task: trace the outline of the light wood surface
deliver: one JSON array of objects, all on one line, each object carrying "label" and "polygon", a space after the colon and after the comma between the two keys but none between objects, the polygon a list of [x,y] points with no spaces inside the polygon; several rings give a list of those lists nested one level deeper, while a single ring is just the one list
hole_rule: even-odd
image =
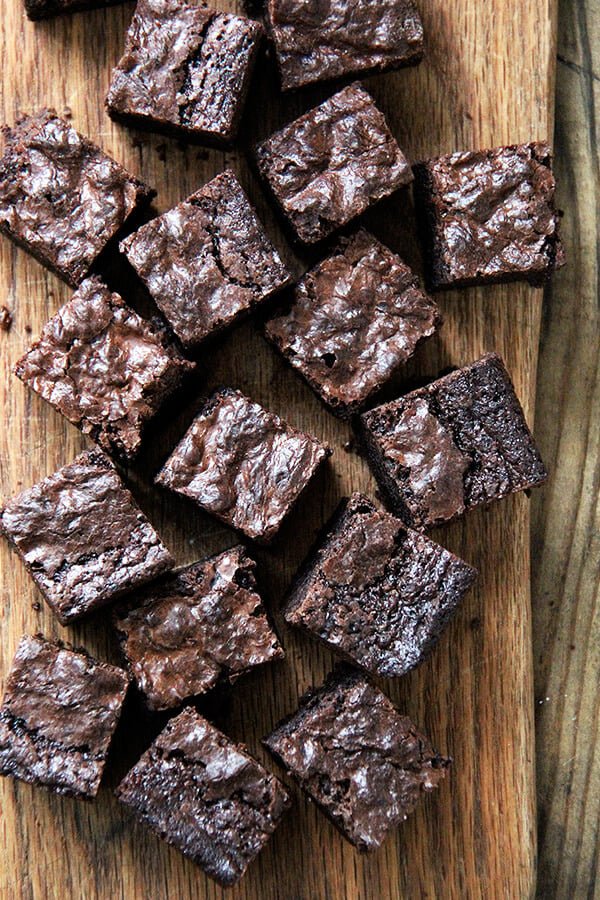
[{"label": "light wood surface", "polygon": [[[239,887],[226,894],[232,898],[303,900],[318,898],[460,898],[527,897],[533,893],[535,849],[533,721],[529,579],[529,500],[522,495],[437,532],[437,538],[481,570],[481,578],[430,660],[413,674],[383,687],[456,763],[448,779],[374,857],[360,857],[295,789],[295,807]],[[181,564],[232,544],[234,535],[187,505],[151,487],[151,476],[190,420],[199,394],[217,381],[231,384],[336,447],[331,465],[309,491],[271,551],[259,551],[259,574],[267,602],[276,616],[287,652],[286,661],[238,682],[230,698],[210,705],[221,727],[265,760],[258,738],[295,707],[299,694],[312,683],[319,683],[333,664],[332,654],[282,625],[277,614],[280,599],[316,530],[344,493],[357,488],[373,494],[374,486],[362,461],[344,449],[350,430],[323,410],[307,388],[266,345],[252,323],[242,326],[203,356],[204,368],[187,399],[157,426],[139,463],[127,472],[136,494]],[[552,132],[554,0],[522,1],[421,0],[428,44],[426,62],[417,69],[367,80],[410,159],[453,150],[548,137]],[[4,779],[0,787],[0,895],[4,897],[163,900],[225,897],[196,867],[125,816],[110,791],[163,723],[145,716],[132,700],[117,736],[97,803],[85,805]],[[34,26],[25,21],[20,0],[4,0],[2,7],[0,115],[5,122],[45,104],[72,111],[73,124],[158,189],[157,209],[166,209],[228,165],[234,166],[279,241],[268,207],[242,155],[187,148],[165,138],[134,134],[108,120],[101,103],[132,11],[131,4]],[[45,320],[69,297],[69,290],[4,239],[0,243],[0,303],[14,311],[13,330],[0,336],[0,493],[5,498],[71,460],[84,443],[78,432],[10,375],[14,363]],[[446,322],[441,334],[425,348],[410,371],[433,373],[446,366],[463,364],[494,348],[503,354],[530,419],[533,409],[541,292],[519,285],[439,295]],[[0,546],[0,682],[4,681],[21,632],[40,631],[82,643],[102,658],[117,659],[113,640],[102,614],[76,628],[62,629],[53,619],[16,558]],[[246,137],[255,141],[327,95],[326,87],[283,100],[273,97],[272,76],[268,71],[252,87]],[[380,238],[418,264],[411,213],[402,197],[386,201],[365,220]]]}]

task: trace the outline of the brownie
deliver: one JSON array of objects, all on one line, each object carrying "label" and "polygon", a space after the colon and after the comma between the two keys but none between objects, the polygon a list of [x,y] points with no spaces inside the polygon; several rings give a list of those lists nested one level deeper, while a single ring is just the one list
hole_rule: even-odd
[{"label": "brownie", "polygon": [[165,401],[180,385],[186,373],[194,368],[165,337],[163,333],[130,309],[118,294],[112,292],[95,276],[84,281],[72,297],[43,328],[41,336],[15,367],[17,376],[99,444],[105,450],[127,459],[133,458],[140,448],[143,428]]},{"label": "brownie", "polygon": [[291,306],[271,317],[266,326],[267,336],[307,381],[332,412],[345,417],[362,409],[369,399],[412,355],[420,342],[435,333],[442,321],[437,305],[421,290],[413,272],[399,257],[361,228],[350,237],[342,239],[333,252],[304,276],[295,287]]},{"label": "brownie", "polygon": [[100,253],[122,228],[129,217],[149,204],[155,192],[132,175],[50,109],[45,109],[35,115],[22,117],[13,128],[3,126],[4,152],[0,160],[0,230],[74,288],[81,282]]},{"label": "brownie", "polygon": [[372,98],[359,84],[352,84],[282,129],[255,149],[258,167],[285,219],[302,242],[311,243],[319,241],[366,210],[373,203],[413,180],[411,169]]},{"label": "brownie", "polygon": [[283,650],[269,622],[257,591],[254,573],[255,563],[240,545],[174,573],[138,592],[116,611],[115,622],[121,645],[129,670],[151,709],[164,709],[176,706],[188,697],[206,692],[220,682],[231,682],[257,665],[283,658]]},{"label": "brownie", "polygon": [[61,642],[51,642],[38,635],[33,637],[25,636],[21,639],[8,679],[0,711],[0,774],[47,787],[57,793],[80,798],[93,798],[97,793],[111,740],[118,721],[128,685],[127,674],[119,668],[96,660],[83,651],[75,651]]},{"label": "brownie", "polygon": [[348,668],[333,673],[321,688],[303,696],[297,712],[279,724],[263,743],[351,843],[361,851],[372,851],[378,849],[390,830],[404,821],[416,806],[424,792],[433,790],[444,776],[451,760],[439,755],[408,718],[400,715],[385,695],[364,676]]},{"label": "brownie", "polygon": [[49,18],[57,15],[106,7],[114,5],[123,1],[121,0],[25,0],[25,8],[28,18],[33,21]]},{"label": "brownie", "polygon": [[546,481],[547,473],[526,423],[522,409],[502,360],[498,354],[490,353],[475,362],[400,398],[363,414],[360,421],[362,435],[368,459],[379,485],[391,507],[408,526],[420,529],[453,519],[473,508]]},{"label": "brownie", "polygon": [[281,783],[243,749],[235,744],[192,709],[188,707],[169,723],[117,788],[116,795],[139,819],[200,866],[213,879],[225,887],[236,883],[273,833],[290,801]]},{"label": "brownie", "polygon": [[387,677],[401,676],[421,663],[436,643],[459,603],[476,578],[476,570],[425,536],[404,526],[397,518],[376,508],[368,498],[356,493],[341,504],[295,580],[284,611],[285,621],[306,630],[373,675]]},{"label": "brownie", "polygon": [[229,145],[236,138],[263,29],[260,24],[243,17],[223,13],[194,3],[185,3],[180,0],[139,0],[127,36],[124,54],[113,72],[106,105],[110,115],[131,125],[155,131],[180,134],[204,143]]},{"label": "brownie", "polygon": [[419,63],[423,55],[423,26],[417,10],[411,0],[337,0],[317,3],[313,0],[268,0],[267,7],[268,28],[274,44],[283,90],[297,88],[314,82],[351,75],[360,72],[381,71]]},{"label": "brownie", "polygon": [[290,275],[270,241],[233,172],[225,171],[180,204],[143,226],[120,244],[121,248],[185,347],[191,350],[208,336],[222,330],[288,283]]},{"label": "brownie", "polygon": [[31,576],[62,624],[66,624],[172,568],[175,562],[126,488],[109,458],[99,450],[83,451],[73,462],[9,501],[0,512],[0,528],[24,562]]},{"label": "brownie", "polygon": [[551,168],[551,150],[545,142],[498,147],[490,150],[456,153],[428,160],[415,166],[415,197],[427,260],[426,272],[430,288],[458,287],[491,282],[525,279],[534,284],[542,284],[556,266],[564,264],[564,251],[559,235],[559,214],[554,206],[555,182]]}]

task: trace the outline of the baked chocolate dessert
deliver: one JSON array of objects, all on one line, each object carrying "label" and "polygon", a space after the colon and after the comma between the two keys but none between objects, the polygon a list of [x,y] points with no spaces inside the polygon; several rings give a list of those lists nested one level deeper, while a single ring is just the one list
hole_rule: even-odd
[{"label": "baked chocolate dessert", "polygon": [[90,10],[115,5],[123,0],[25,0],[25,10],[29,19],[33,21],[41,20],[63,14]]}]

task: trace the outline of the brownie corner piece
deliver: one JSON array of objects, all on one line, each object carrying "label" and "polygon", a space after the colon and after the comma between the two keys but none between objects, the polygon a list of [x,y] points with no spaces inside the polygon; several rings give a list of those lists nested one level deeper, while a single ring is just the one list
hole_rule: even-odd
[{"label": "brownie corner piece", "polygon": [[117,788],[117,797],[134,815],[166,841],[190,858],[220,885],[229,886],[237,883],[273,833],[290,802],[282,784],[243,749],[234,743],[189,706],[168,724]]}]

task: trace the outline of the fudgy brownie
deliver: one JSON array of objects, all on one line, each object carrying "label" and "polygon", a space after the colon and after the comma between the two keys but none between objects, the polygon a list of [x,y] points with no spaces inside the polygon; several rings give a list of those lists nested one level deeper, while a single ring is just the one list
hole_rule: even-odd
[{"label": "fudgy brownie", "polygon": [[49,108],[34,115],[21,118],[13,128],[3,126],[4,152],[0,162],[0,230],[74,288],[81,282],[100,253],[133,213],[149,204],[155,192],[131,174]]},{"label": "fudgy brownie", "polygon": [[305,275],[295,287],[291,307],[269,319],[266,328],[266,335],[300,373],[331,410],[338,415],[348,416],[363,408],[372,394],[384,384],[411,356],[420,342],[435,333],[442,320],[436,304],[419,288],[418,281],[411,269],[396,255],[362,229],[349,238],[344,238],[331,254]]},{"label": "fudgy brownie", "polygon": [[554,203],[555,183],[551,168],[551,150],[545,142],[500,147],[490,150],[456,153],[426,161],[415,166],[415,196],[427,260],[426,272],[429,285],[433,288],[456,287],[489,282],[524,279],[536,284],[542,283],[554,268],[564,263],[564,252],[559,235],[559,216]]},{"label": "fudgy brownie", "polygon": [[359,84],[352,84],[282,129],[255,149],[258,167],[280,209],[300,240],[306,243],[317,242],[365,211],[371,204],[410,182],[413,178],[411,169],[369,93]]},{"label": "fudgy brownie", "polygon": [[130,808],[139,819],[200,866],[212,878],[225,887],[236,883],[273,833],[290,801],[281,783],[240,747],[235,744],[192,709],[187,708],[168,724],[132,770],[126,775],[116,791],[118,799]]},{"label": "fudgy brownie", "polygon": [[122,2],[122,0],[25,0],[25,8],[28,18],[33,21],[39,20],[56,16],[62,14],[107,7]]},{"label": "fudgy brownie", "polygon": [[60,642],[52,643],[38,635],[34,637],[25,636],[21,639],[8,679],[0,712],[0,774],[47,787],[58,793],[81,798],[93,798],[97,793],[111,740],[117,724],[128,685],[127,674],[119,668],[97,661],[83,651],[76,652]]},{"label": "fudgy brownie", "polygon": [[179,386],[185,374],[194,368],[166,338],[163,334],[129,308],[118,294],[112,292],[96,277],[84,281],[72,297],[43,328],[41,336],[16,366],[16,375],[107,451],[131,460],[140,448],[143,428],[164,402]]},{"label": "fudgy brownie", "polygon": [[394,511],[410,526],[420,529],[454,519],[472,508],[537,485],[546,480],[547,473],[526,423],[522,409],[502,360],[498,354],[492,353],[424,387],[361,415],[361,428],[368,459],[379,485]]},{"label": "fudgy brownie", "polygon": [[445,774],[451,760],[439,755],[408,718],[400,715],[385,695],[364,676],[347,668],[333,673],[321,688],[303,696],[297,712],[279,724],[263,743],[331,820],[348,840],[361,851],[372,851],[378,849],[390,830],[404,821],[413,810],[424,792],[433,790]]},{"label": "fudgy brownie", "polygon": [[370,500],[358,493],[342,503],[296,578],[284,611],[286,622],[303,628],[372,674],[387,677],[398,677],[417,666],[434,646],[464,595],[477,576],[476,570],[428,538],[406,527],[390,514],[376,509]]},{"label": "fudgy brownie", "polygon": [[255,563],[240,545],[220,554],[187,567],[149,586],[128,599],[128,603],[118,608],[115,615],[115,624],[130,673],[143,693],[151,710],[175,707],[188,697],[206,692],[219,682],[232,681],[255,666],[284,657],[283,650],[269,622],[257,591],[254,573]]},{"label": "fudgy brownie", "polygon": [[113,73],[107,100],[109,114],[132,125],[169,133],[176,132],[209,144],[230,144],[236,137],[263,29],[259,23],[181,0],[139,0],[128,32],[124,54]]},{"label": "fudgy brownie", "polygon": [[122,482],[112,462],[99,449],[83,452],[72,462],[8,502],[0,513],[0,529],[23,560],[31,576],[62,624],[68,623],[172,568],[175,562]]},{"label": "fudgy brownie", "polygon": [[346,76],[359,72],[380,71],[417,64],[423,57],[423,28],[419,14],[411,0],[371,0],[367,3],[357,0],[328,0],[324,3],[316,3],[312,0],[267,0],[267,23],[273,41],[284,90],[295,88],[318,81]]},{"label": "fudgy brownie", "polygon": [[172,209],[143,226],[120,244],[121,248],[186,348],[193,348],[208,336],[230,325],[250,309],[286,285],[291,277],[256,216],[243,189],[232,172],[226,171]]}]

